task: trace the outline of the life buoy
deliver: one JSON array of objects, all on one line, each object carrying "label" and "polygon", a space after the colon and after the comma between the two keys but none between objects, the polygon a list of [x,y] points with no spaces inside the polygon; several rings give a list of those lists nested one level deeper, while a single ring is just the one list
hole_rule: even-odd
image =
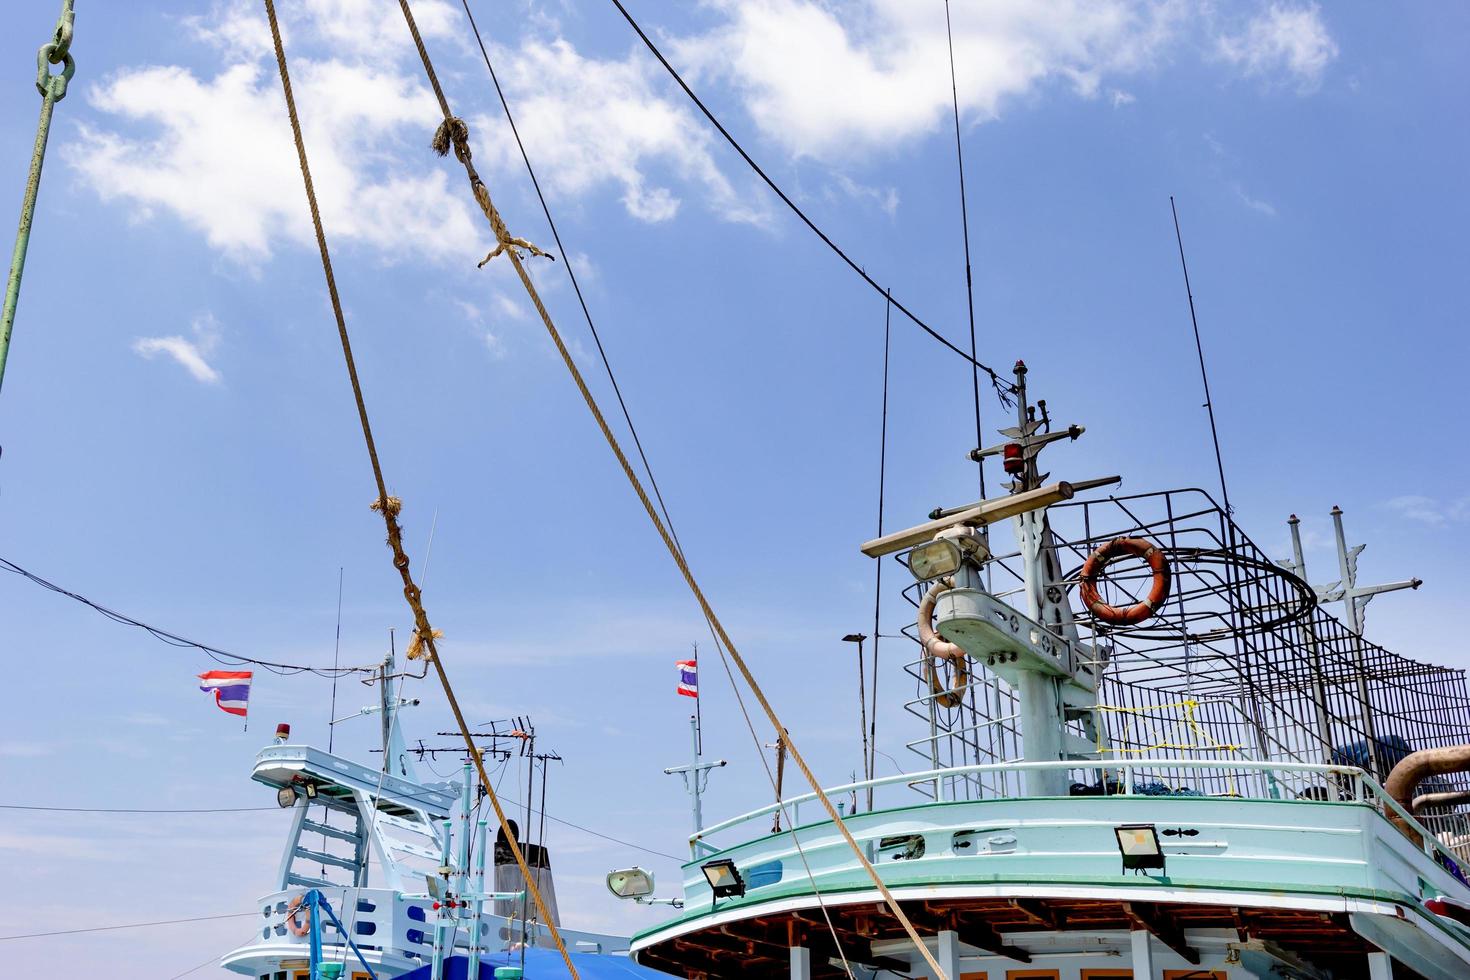
[{"label": "life buoy", "polygon": [[[961,647],[940,637],[933,626],[933,612],[939,594],[954,587],[952,580],[942,579],[930,588],[920,603],[917,620],[920,642],[925,654],[925,674],[935,701],[945,708],[959,707],[969,683],[968,658]],[[949,661],[953,666],[953,684],[947,688],[940,680],[938,666],[940,660]]]},{"label": "life buoy", "polygon": [[[290,901],[287,911],[286,925],[292,935],[299,937],[307,937],[311,927],[311,908],[303,906],[304,895],[297,895]],[[304,916],[302,920],[298,921],[298,916]]]},{"label": "life buoy", "polygon": [[[1082,567],[1080,574],[1080,596],[1083,604],[1097,621],[1116,626],[1136,625],[1155,615],[1169,597],[1171,589],[1171,570],[1167,559],[1160,547],[1142,538],[1121,537],[1109,541],[1092,552]],[[1098,591],[1098,580],[1104,568],[1115,559],[1124,556],[1136,557],[1145,561],[1152,572],[1152,582],[1147,598],[1131,606],[1120,608],[1103,602]]]}]

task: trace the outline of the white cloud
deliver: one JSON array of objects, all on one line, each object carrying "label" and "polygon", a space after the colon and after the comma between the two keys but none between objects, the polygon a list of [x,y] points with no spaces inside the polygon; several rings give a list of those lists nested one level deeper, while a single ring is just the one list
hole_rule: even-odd
[{"label": "white cloud", "polygon": [[[673,184],[693,185],[701,199],[722,219],[761,224],[767,215],[763,203],[752,204],[725,176],[710,154],[711,130],[679,97],[662,94],[668,86],[659,68],[640,48],[621,60],[586,58],[562,37],[547,42],[532,38],[496,55],[503,67],[501,73],[524,142],[544,181],[555,195],[576,196],[605,187],[617,188],[625,211],[639,220],[656,223],[673,219],[684,204]],[[479,131],[495,134],[480,141],[503,169],[518,170],[522,163],[512,137],[504,123],[482,118]]]},{"label": "white cloud", "polygon": [[1406,495],[1393,498],[1386,502],[1386,506],[1404,518],[1433,526],[1441,526],[1451,523],[1458,523],[1470,519],[1470,497],[1464,497],[1451,502],[1444,502],[1424,495]]},{"label": "white cloud", "polygon": [[1322,20],[1320,7],[1315,3],[1304,5],[1272,3],[1270,7],[1251,20],[1239,34],[1222,36],[1219,40],[1219,54],[1227,61],[1250,75],[1268,76],[1283,71],[1294,77],[1302,91],[1313,91],[1319,86],[1326,67],[1337,57],[1339,50]]},{"label": "white cloud", "polygon": [[492,292],[490,300],[491,309],[487,310],[473,303],[457,299],[452,301],[466,320],[475,325],[474,333],[483,344],[494,361],[504,360],[511,352],[502,334],[485,327],[487,318],[500,321],[511,320],[524,320],[526,316],[524,309],[512,299],[499,292]]},{"label": "white cloud", "polygon": [[51,755],[55,748],[51,745],[39,742],[10,741],[0,743],[0,757],[19,758],[37,758]]},{"label": "white cloud", "polygon": [[[87,123],[69,159],[102,198],[126,203],[140,219],[168,213],[203,235],[211,245],[249,267],[269,257],[282,240],[309,246],[312,238],[263,15],[251,0],[218,0],[208,13],[183,20],[194,40],[219,56],[215,71],[171,65],[127,67],[90,91],[104,121]],[[867,153],[896,153],[912,139],[939,132],[950,124],[949,61],[942,6],[899,0],[867,0],[839,6],[820,0],[709,0],[710,29],[665,43],[673,59],[719,108],[733,96],[763,135],[795,157],[820,158],[848,170]],[[484,254],[489,233],[452,170],[423,152],[437,114],[395,4],[367,0],[283,0],[283,22],[325,225],[331,241],[361,244],[390,260],[416,255],[448,260]],[[725,155],[716,135],[640,46],[630,45],[623,57],[587,55],[563,37],[557,20],[532,16],[521,37],[492,52],[526,144],[548,192],[564,200],[613,191],[629,216],[654,225],[706,210],[725,220],[763,225],[770,221],[770,198]],[[1121,108],[1135,99],[1120,80],[1159,70],[1191,47],[1246,75],[1288,74],[1309,90],[1338,51],[1315,6],[1275,2],[1227,30],[1210,0],[993,0],[954,8],[954,42],[961,115],[968,125],[995,119],[1011,105],[1054,89]],[[420,0],[415,16],[450,78],[465,55],[456,6],[443,0]],[[473,120],[472,141],[488,172],[520,179],[520,155],[503,120],[493,114]],[[892,213],[897,195],[838,182],[839,189]]]},{"label": "white cloud", "polygon": [[841,173],[835,173],[834,180],[836,187],[851,198],[873,204],[890,217],[895,216],[900,200],[898,192],[894,187],[879,188],[862,184]]},{"label": "white cloud", "polygon": [[1232,186],[1237,198],[1249,208],[1269,217],[1275,217],[1277,213],[1276,207],[1267,201],[1251,196],[1237,180]]},{"label": "white cloud", "polygon": [[195,318],[191,325],[192,340],[180,335],[159,337],[137,338],[132,345],[134,352],[147,359],[152,359],[159,354],[165,354],[187,370],[198,382],[216,385],[221,379],[221,374],[206,361],[218,346],[220,335],[220,326],[211,313]]},{"label": "white cloud", "polygon": [[524,305],[501,293],[495,293],[492,297],[492,302],[496,313],[503,318],[521,320],[526,318],[526,311]]},{"label": "white cloud", "polygon": [[[269,257],[278,237],[308,245],[313,240],[301,179],[263,19],[253,5],[236,2],[217,7],[211,16],[190,21],[196,36],[224,50],[227,64],[210,77],[181,66],[127,67],[90,92],[90,100],[107,122],[82,125],[82,138],[67,154],[68,160],[103,199],[127,202],[142,219],[166,211],[204,235],[210,245],[247,265]],[[439,110],[409,63],[395,58],[413,49],[388,41],[388,6],[368,17],[366,0],[336,0],[312,6],[293,34],[293,82],[328,240],[362,242],[391,257],[409,254],[464,258],[482,251],[489,232],[479,214],[472,214],[460,186],[450,187],[447,172],[425,149]],[[436,2],[418,16],[428,29],[444,15],[428,12],[448,8]]]},{"label": "white cloud", "polygon": [[[914,4],[906,0],[872,0],[860,7],[835,8],[812,0],[719,0],[717,6],[730,17],[728,23],[703,36],[676,43],[678,61],[695,66],[701,76],[727,79],[744,95],[747,109],[761,131],[795,155],[837,160],[857,151],[887,148],[944,126],[951,107],[944,11],[939,4]],[[1023,0],[984,3],[954,9],[954,46],[961,113],[973,122],[997,118],[1004,100],[1027,93],[1048,80],[1057,80],[1085,98],[1095,97],[1105,76],[1144,70],[1163,57],[1183,11],[1178,0],[1059,0],[1044,4]]]}]

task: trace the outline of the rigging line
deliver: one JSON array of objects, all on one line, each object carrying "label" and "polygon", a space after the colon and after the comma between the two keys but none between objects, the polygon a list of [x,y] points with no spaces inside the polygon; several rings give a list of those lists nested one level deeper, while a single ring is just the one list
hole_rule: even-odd
[{"label": "rigging line", "polygon": [[[798,837],[795,822],[782,796],[782,789],[771,770],[741,693],[723,650],[716,640],[716,648],[752,740],[772,788],[776,795],[781,814],[786,820],[787,831],[801,859],[808,883],[811,888],[850,980],[855,980],[841,941],[816,881],[805,852]],[[781,742],[788,736],[784,729],[778,729],[777,736]]]},{"label": "rigging line", "polygon": [[217,662],[232,665],[248,664],[264,668],[283,675],[309,673],[324,677],[360,673],[370,673],[377,668],[368,666],[326,668],[266,661],[237,654],[206,644],[191,640],[115,611],[43,578],[7,559],[0,558],[0,569],[16,574],[48,590],[83,604],[115,622],[141,629],[163,642],[173,646],[193,648],[205,653]]},{"label": "rigging line", "polygon": [[[404,596],[414,615],[416,637],[435,670],[450,707],[502,829],[506,832],[508,846],[573,980],[580,978],[554,921],[547,915],[538,884],[532,877],[518,843],[509,831],[508,821],[496,795],[437,650],[436,637],[422,604],[421,589],[414,583],[397,518],[402,505],[398,498],[390,498],[376,447],[340,301],[289,76],[287,62],[273,0],[264,0],[284,97],[327,286],[364,439],[378,493],[375,505],[382,516],[395,565],[402,579]],[[399,3],[441,106],[448,117],[448,107],[429,61],[406,0]]]},{"label": "rigging line", "polygon": [[[884,348],[878,497],[877,518],[877,538],[883,537],[886,479],[886,433],[887,429],[892,303],[885,302]],[[872,664],[873,684],[869,739],[870,749],[867,778],[872,779],[876,774],[876,726],[878,706],[878,675],[881,611],[882,579],[883,562],[881,558],[875,562],[875,579]],[[873,809],[873,787],[868,789],[868,810]]]},{"label": "rigging line", "polygon": [[1206,400],[1204,406],[1207,410],[1225,512],[1228,516],[1234,513],[1228,494],[1221,450],[1201,339],[1189,277],[1175,201],[1174,196],[1170,195],[1171,209],[1188,301],[1204,391]]},{"label": "rigging line", "polygon": [[1002,404],[1011,405],[1010,397],[1017,389],[989,367],[961,349],[897,300],[893,300],[886,289],[875,280],[839,246],[785,193],[711,112],[629,13],[620,0],[611,1],[650,51],[706,118],[751,168],[797,217],[870,286],[881,295],[887,295],[895,307],[924,332],[988,376]]},{"label": "rigging line", "polygon": [[[526,268],[520,249],[540,255],[540,250],[511,234],[473,164],[467,124],[450,113],[426,48],[414,22],[408,0],[398,0],[427,74],[445,116],[435,135],[436,150],[443,156],[452,147],[456,158],[464,168],[473,195],[495,233],[497,245],[484,262],[504,253],[520,280],[590,413],[650,520],[702,611],[776,730],[787,732],[756,678],[723,627],[623,449],[553,321]],[[785,736],[790,756],[819,797],[830,819],[915,947],[935,973],[937,980],[947,980],[941,967],[852,834],[794,742]],[[474,745],[446,681],[445,689],[470,749]],[[509,841],[525,874],[526,867],[514,840]],[[277,38],[278,59],[285,82],[284,58]],[[402,556],[406,591],[411,584],[407,571],[406,556]],[[436,658],[434,663],[444,681],[443,667]],[[433,655],[433,639],[430,633],[426,641]],[[304,156],[297,125],[298,151]],[[571,959],[561,946],[570,971]],[[324,243],[318,218],[318,239]],[[272,0],[264,0],[273,14]],[[553,938],[560,944],[560,935],[553,931]],[[541,907],[542,920],[550,919]],[[529,887],[536,887],[527,874]]]},{"label": "rigging line", "polygon": [[121,930],[236,918],[257,916],[257,911],[152,921],[106,926],[92,927],[46,932],[0,936],[0,941],[7,941]]},{"label": "rigging line", "polygon": [[575,273],[569,254],[562,241],[548,204],[521,137],[510,108],[467,0],[460,0],[480,50],[488,72],[546,219],[571,284],[593,339],[655,497],[677,544],[678,537],[660,489],[652,470],[635,426]]},{"label": "rigging line", "polygon": [[[955,128],[955,139],[964,248],[966,292],[967,296],[976,443],[977,448],[984,446],[981,416],[978,368],[974,360],[977,349],[970,241],[968,226],[968,214],[955,64],[949,0],[945,0],[945,15]],[[983,501],[986,497],[984,456],[977,459],[979,478],[979,496]]]},{"label": "rigging line", "polygon": [[[197,972],[202,969],[215,963],[222,958],[223,954],[215,954],[201,963],[169,978],[169,980],[180,980]],[[252,930],[252,936],[247,938],[247,943],[253,936]]]},{"label": "rigging line", "polygon": [[[582,312],[627,426],[643,469],[662,515],[676,546],[682,555],[682,543],[641,440],[588,306],[566,249],[522,139],[484,41],[467,0],[460,0],[529,176]],[[719,642],[712,624],[706,619],[711,638],[718,648]],[[764,756],[757,741],[756,752],[763,760]]]}]

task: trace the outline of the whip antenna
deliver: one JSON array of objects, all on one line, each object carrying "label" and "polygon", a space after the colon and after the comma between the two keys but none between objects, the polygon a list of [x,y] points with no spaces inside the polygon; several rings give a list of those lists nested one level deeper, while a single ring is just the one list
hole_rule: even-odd
[{"label": "whip antenna", "polygon": [[1171,194],[1170,203],[1189,308],[1205,397],[1204,407],[1207,411],[1224,507],[1227,515],[1233,515],[1233,510],[1229,499],[1219,438],[1207,374],[1205,358],[1189,278],[1175,200]]}]

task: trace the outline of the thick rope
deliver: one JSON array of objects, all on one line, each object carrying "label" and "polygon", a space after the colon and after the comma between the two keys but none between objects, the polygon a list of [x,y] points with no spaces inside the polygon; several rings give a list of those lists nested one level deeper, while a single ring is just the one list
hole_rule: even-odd
[{"label": "thick rope", "polygon": [[292,131],[328,289],[363,434],[378,492],[373,506],[383,517],[395,568],[399,570],[404,585],[403,592],[415,619],[414,642],[426,649],[428,661],[433,664],[471,758],[540,918],[546,925],[574,980],[580,978],[526,861],[486,771],[481,753],[473,740],[446,673],[434,641],[441,635],[431,627],[422,603],[422,595],[409,570],[410,561],[404,549],[398,519],[402,501],[389,495],[375,444],[352,351],[311,175],[273,0],[264,0]]},{"label": "thick rope", "polygon": [[472,162],[466,124],[452,114],[411,13],[408,0],[398,0],[445,119],[439,131],[448,135],[469,179],[471,189],[495,232],[499,246],[492,256],[503,251],[512,264],[590,412],[702,611],[776,731],[784,733],[790,755],[821,801],[833,823],[853,851],[884,900],[939,980],[950,980],[862,850],[816,778],[706,598],[685,559],[616,438],[548,312],[523,263],[518,240],[510,236]]}]

